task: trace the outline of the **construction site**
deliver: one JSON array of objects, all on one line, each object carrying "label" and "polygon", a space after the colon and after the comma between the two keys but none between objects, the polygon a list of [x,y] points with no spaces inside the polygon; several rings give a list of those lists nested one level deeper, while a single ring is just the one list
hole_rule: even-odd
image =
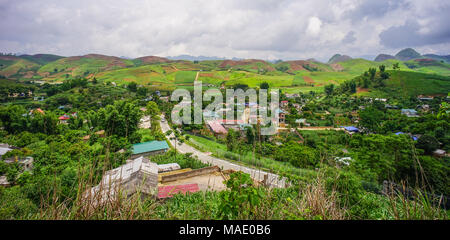
[{"label": "construction site", "polygon": [[182,169],[179,164],[175,163],[163,164],[158,165],[145,157],[139,157],[139,158],[127,160],[127,163],[117,168],[107,171],[98,185],[86,190],[83,196],[95,205],[106,203],[115,200],[118,196],[129,197],[137,193],[143,197],[152,197],[158,199],[172,198],[175,194],[186,194],[198,192],[215,191],[223,191],[227,188],[224,182],[228,179],[230,174],[234,172],[233,170],[223,170],[216,166],[210,166],[198,169],[184,168]]}]

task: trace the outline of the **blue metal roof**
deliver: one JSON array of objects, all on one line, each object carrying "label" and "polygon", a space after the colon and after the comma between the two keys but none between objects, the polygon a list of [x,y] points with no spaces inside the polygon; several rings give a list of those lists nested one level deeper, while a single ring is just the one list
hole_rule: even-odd
[{"label": "blue metal roof", "polygon": [[359,129],[353,126],[348,126],[344,127],[345,130],[353,132],[358,132],[359,130]]}]

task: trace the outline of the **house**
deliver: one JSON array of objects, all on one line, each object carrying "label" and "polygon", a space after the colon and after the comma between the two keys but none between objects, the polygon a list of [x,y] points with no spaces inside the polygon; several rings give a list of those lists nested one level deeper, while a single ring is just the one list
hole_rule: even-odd
[{"label": "house", "polygon": [[303,118],[301,119],[297,119],[296,118],[295,123],[297,123],[299,127],[301,127],[303,123],[303,126],[310,126],[310,124],[305,121],[307,120]]},{"label": "house", "polygon": [[282,110],[280,109],[276,109],[276,112],[279,116],[279,122],[281,127],[284,127],[285,125],[285,117],[286,113]]},{"label": "house", "polygon": [[216,121],[212,120],[214,121],[208,121],[207,124],[210,129],[216,136],[219,135],[224,135],[228,133],[227,131],[222,125],[220,121]]},{"label": "house", "polygon": [[345,126],[347,127],[343,127],[346,132],[351,135],[355,133],[357,133],[361,131],[357,128],[353,126]]},{"label": "house", "polygon": [[94,133],[97,135],[99,136],[97,137],[105,137],[105,130],[101,130]]},{"label": "house", "polygon": [[419,95],[418,98],[420,101],[430,101],[434,99],[434,97],[430,96]]},{"label": "house", "polygon": [[419,115],[418,115],[416,110],[412,109],[401,109],[401,114],[406,115],[408,117],[419,117]]},{"label": "house", "polygon": [[81,139],[85,142],[89,141],[90,139],[90,135],[87,135],[85,136]]},{"label": "house", "polygon": [[1,143],[0,146],[0,158],[8,152],[14,149],[14,147],[10,146],[11,145]]},{"label": "house", "polygon": [[44,101],[45,97],[44,99],[44,96],[37,96],[33,97],[33,100],[36,101]]},{"label": "house", "polygon": [[11,186],[10,182],[8,181],[6,176],[0,176],[0,186],[7,187]]},{"label": "house", "polygon": [[446,151],[441,149],[438,149],[434,151],[433,154],[434,156],[439,157],[444,157],[446,155]]},{"label": "house", "polygon": [[281,101],[281,104],[280,105],[282,108],[287,107],[288,103],[288,101]]},{"label": "house", "polygon": [[146,156],[159,154],[164,153],[168,151],[169,147],[166,141],[158,141],[154,140],[156,141],[150,141],[142,143],[134,144],[132,146],[132,154],[131,158],[134,159],[142,156]]},{"label": "house", "polygon": [[337,162],[344,165],[349,166],[352,160],[352,158],[350,157],[336,157],[335,160]]},{"label": "house", "polygon": [[398,135],[400,135],[405,134],[411,136],[411,138],[414,140],[412,141],[417,141],[419,137],[418,137],[415,135],[408,134],[403,132],[397,132],[393,134]]},{"label": "house", "polygon": [[20,163],[23,167],[25,172],[26,171],[31,171],[33,167],[34,159],[33,157],[29,156],[24,159],[19,159],[19,165]]},{"label": "house", "polygon": [[139,128],[147,128],[147,129],[151,127],[151,119],[149,115],[146,115],[144,116],[140,119]]},{"label": "house", "polygon": [[142,156],[127,162],[126,164],[106,172],[101,181],[98,185],[88,190],[82,196],[94,206],[105,203],[107,201],[114,201],[121,194],[126,197],[128,197],[139,191],[143,196],[157,196],[158,180],[158,164],[151,162],[146,158]]},{"label": "house", "polygon": [[28,114],[23,114],[22,116],[26,117],[27,116],[33,116],[35,114],[40,114],[45,115],[45,113],[42,109],[38,108],[30,110]]},{"label": "house", "polygon": [[418,109],[424,112],[428,112],[430,110],[430,106],[428,104],[425,104],[417,106],[417,110]]},{"label": "house", "polygon": [[395,105],[385,104],[385,108],[388,109],[398,109],[399,107]]},{"label": "house", "polygon": [[296,110],[300,112],[302,108],[302,106],[300,104],[296,103],[293,104],[294,108],[296,108]]},{"label": "house", "polygon": [[286,98],[291,99],[298,97],[299,97],[299,94],[289,94],[287,93],[285,94]]},{"label": "house", "polygon": [[61,116],[58,118],[60,122],[60,124],[67,124],[67,120],[70,119],[70,116],[66,114],[62,115],[64,116]]},{"label": "house", "polygon": [[[2,160],[7,164],[17,163],[22,167],[24,171],[31,171],[33,167],[34,158],[30,156],[24,157],[12,156],[10,157]],[[19,148],[11,146],[7,144],[0,144],[0,161],[2,158],[2,156],[11,151],[15,149],[19,149]]]}]

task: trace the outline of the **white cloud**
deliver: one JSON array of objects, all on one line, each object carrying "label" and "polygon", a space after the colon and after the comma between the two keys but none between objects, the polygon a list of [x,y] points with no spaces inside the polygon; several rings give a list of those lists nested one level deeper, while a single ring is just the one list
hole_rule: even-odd
[{"label": "white cloud", "polygon": [[306,33],[312,36],[317,36],[320,32],[322,24],[322,22],[319,18],[315,17],[310,17],[308,20],[308,26],[306,30]]},{"label": "white cloud", "polygon": [[380,41],[379,34],[393,27],[404,26],[407,21],[419,16],[425,24],[420,30],[423,35],[430,33],[435,35],[422,39],[420,48],[440,53],[449,53],[445,35],[448,17],[444,10],[448,1],[431,0],[429,5],[420,0],[405,0],[401,1],[383,0],[378,1],[360,0],[312,0],[298,1],[276,0],[195,0],[189,1],[179,0],[165,1],[147,0],[123,1],[117,0],[81,1],[26,0],[18,1],[0,0],[0,10],[2,17],[0,24],[0,51],[5,52],[39,53],[46,52],[68,56],[85,54],[93,52],[110,55],[136,57],[148,55],[173,55],[184,54],[226,57],[299,59],[314,58],[326,61],[332,54],[339,53],[353,56],[372,55],[384,52],[393,54],[401,48],[410,46],[385,45]]}]

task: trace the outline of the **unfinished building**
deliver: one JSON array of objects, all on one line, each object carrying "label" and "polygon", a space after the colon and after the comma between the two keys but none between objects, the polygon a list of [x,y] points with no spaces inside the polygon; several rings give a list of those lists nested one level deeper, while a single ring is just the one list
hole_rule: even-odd
[{"label": "unfinished building", "polygon": [[157,194],[158,180],[158,164],[151,162],[145,157],[139,157],[119,167],[106,172],[103,177],[100,183],[86,192],[84,196],[92,201],[94,205],[116,200],[118,196],[128,197],[136,193],[143,194],[140,196],[153,196]]}]

